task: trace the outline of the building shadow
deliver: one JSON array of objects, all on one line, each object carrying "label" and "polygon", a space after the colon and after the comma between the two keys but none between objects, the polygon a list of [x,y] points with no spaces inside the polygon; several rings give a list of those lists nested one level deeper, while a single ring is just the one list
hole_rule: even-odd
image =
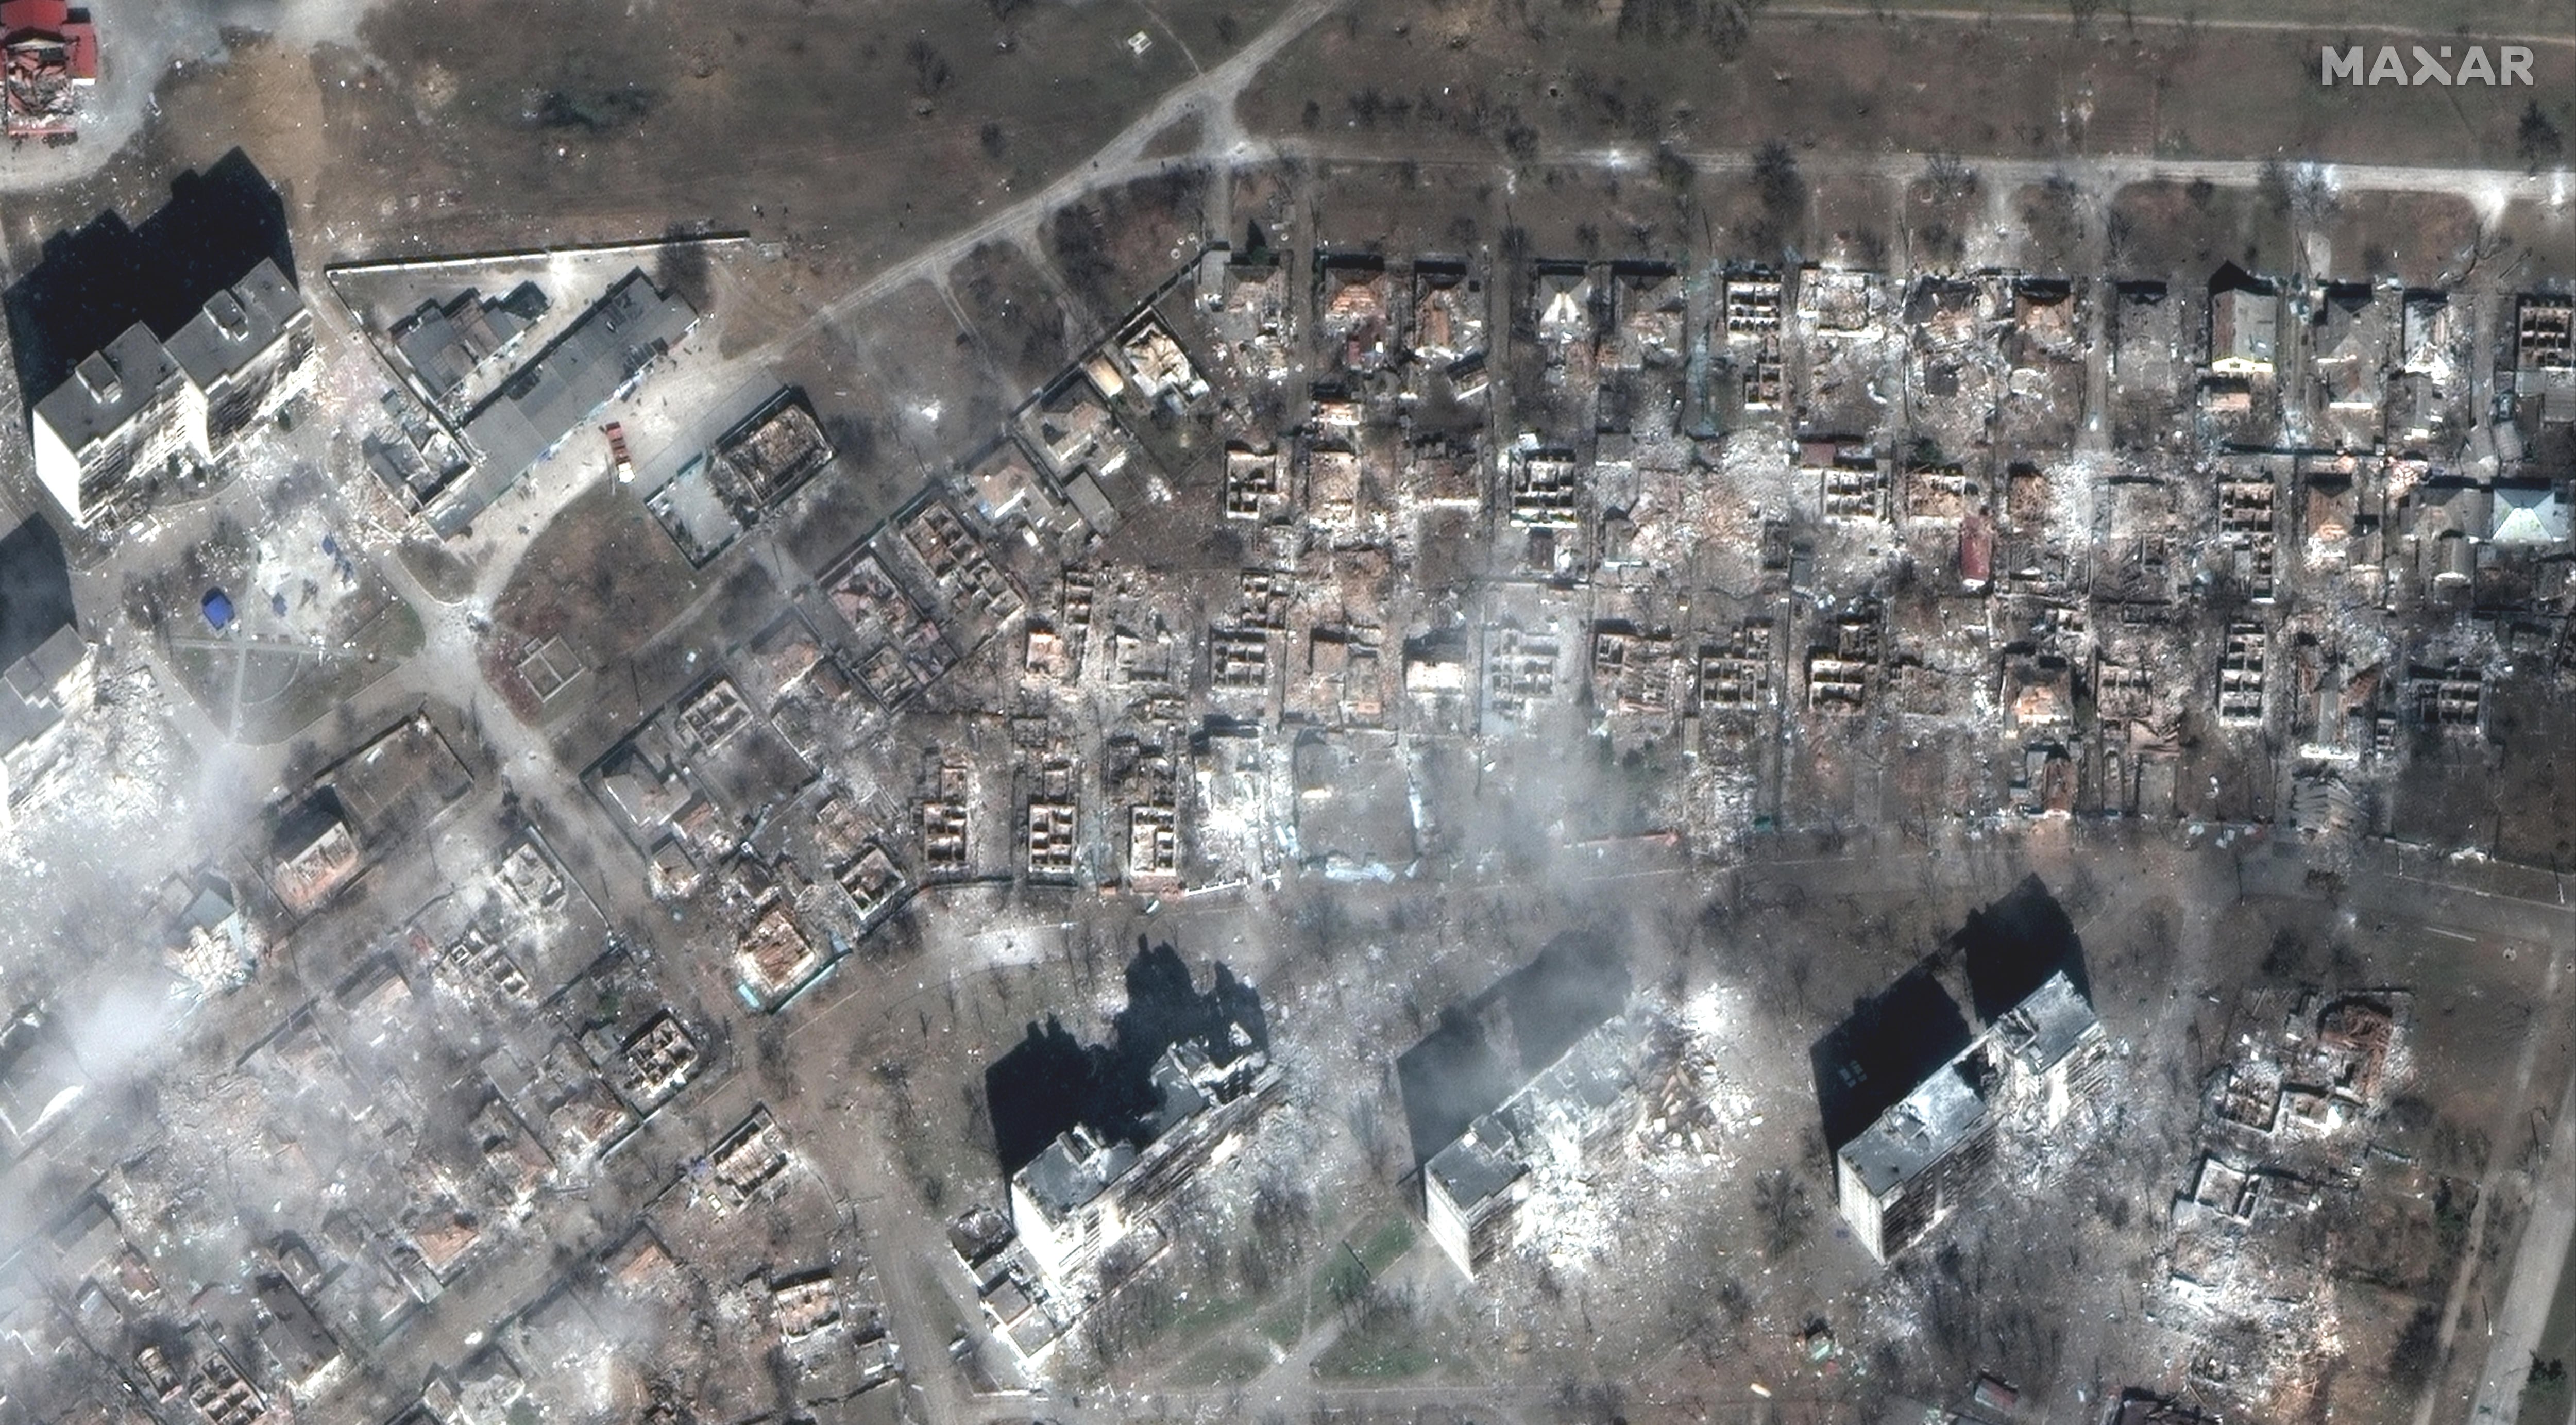
[{"label": "building shadow", "polygon": [[1979,1024],[1988,1023],[2018,1005],[2056,973],[2064,972],[2089,1004],[2092,996],[2080,941],[2069,914],[2035,873],[1994,903],[1973,912],[1951,942],[1962,962]]},{"label": "building shadow", "polygon": [[139,321],[165,340],[191,319],[211,296],[239,281],[264,258],[273,259],[291,283],[296,277],[283,198],[241,149],[233,150],[201,172],[185,172],[172,182],[170,200],[136,227],[111,209],[80,228],[47,238],[41,260],[1,295],[23,398],[30,406],[64,382],[78,363]]},{"label": "building shadow", "polygon": [[1852,1014],[1811,1046],[1810,1057],[1822,1124],[1829,1147],[1838,1149],[1868,1127],[1933,1073],[1967,1048],[1975,1032],[2016,1008],[2053,976],[2063,972],[2089,1004],[2092,994],[2079,940],[2068,913],[2038,877],[2032,874],[1995,902],[1971,912],[1962,927],[1938,950],[1879,994],[1856,1001]]},{"label": "building shadow", "polygon": [[1267,1050],[1266,1020],[1257,990],[1217,964],[1208,990],[1199,990],[1186,963],[1171,944],[1149,945],[1142,936],[1125,972],[1126,1004],[1114,1018],[1107,1043],[1085,1045],[1054,1016],[1029,1024],[1023,1039],[986,1069],[985,1086],[1003,1177],[1008,1178],[1076,1125],[1087,1125],[1107,1139],[1142,1142],[1151,1137],[1146,1118],[1161,1105],[1150,1081],[1154,1065],[1173,1044],[1202,1041],[1212,1062],[1222,1067],[1247,1053]]},{"label": "building shadow", "polygon": [[74,605],[65,552],[56,531],[42,516],[31,516],[0,540],[0,668],[9,668],[74,619]]},{"label": "building shadow", "polygon": [[1837,1149],[1860,1133],[1934,1071],[1966,1048],[1971,1038],[1970,1024],[1930,964],[1912,969],[1879,994],[1856,1000],[1852,1014],[1812,1045],[1809,1054],[1827,1146]]},{"label": "building shadow", "polygon": [[325,784],[277,816],[270,839],[270,861],[282,861],[304,850],[336,823],[350,828],[354,837],[356,827],[336,789]]},{"label": "building shadow", "polygon": [[1493,1044],[1486,1025],[1469,1005],[1451,1005],[1441,1010],[1435,1030],[1397,1059],[1399,1087],[1405,1110],[1413,1163],[1418,1166],[1452,1142],[1478,1117],[1499,1105],[1520,1083]]},{"label": "building shadow", "polygon": [[1470,1000],[1443,1008],[1434,1030],[1396,1060],[1414,1165],[1427,1161],[1566,1052],[1579,1038],[1624,1010],[1633,986],[1621,951],[1606,935],[1569,931],[1556,937],[1538,956]]}]

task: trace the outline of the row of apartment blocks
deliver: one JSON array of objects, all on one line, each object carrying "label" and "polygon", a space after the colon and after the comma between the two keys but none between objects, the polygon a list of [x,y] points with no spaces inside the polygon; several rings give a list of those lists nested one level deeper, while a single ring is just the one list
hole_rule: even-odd
[{"label": "row of apartment blocks", "polygon": [[[181,327],[165,337],[139,321],[78,363],[68,378],[32,405],[30,416],[39,479],[76,525],[109,529],[139,514],[159,489],[231,455],[253,431],[317,385],[313,318],[302,294],[274,259],[263,259],[236,283],[216,293]],[[440,525],[458,523],[545,457],[691,330],[699,316],[684,300],[656,289],[640,270],[631,273],[455,425],[456,433],[480,475]],[[435,368],[423,342],[435,337],[414,320],[397,337],[420,338],[398,347],[405,360]]]},{"label": "row of apartment blocks", "polygon": [[116,522],[137,510],[164,477],[182,473],[186,463],[209,464],[232,452],[250,432],[315,385],[312,317],[296,287],[271,259],[263,259],[237,283],[211,297],[193,318],[165,340],[140,321],[77,364],[72,376],[35,404],[31,423],[38,478],[78,526]]}]

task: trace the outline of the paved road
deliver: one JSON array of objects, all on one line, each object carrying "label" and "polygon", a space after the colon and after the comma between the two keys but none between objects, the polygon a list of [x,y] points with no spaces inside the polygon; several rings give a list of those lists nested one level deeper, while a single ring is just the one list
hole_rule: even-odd
[{"label": "paved road", "polygon": [[[2513,1262],[2511,1283],[2503,1306],[2492,1323],[2492,1344],[2476,1392],[2472,1419],[2482,1425],[2513,1425],[2530,1363],[2538,1345],[2571,1243],[2576,1241],[2576,1075],[2572,1075],[2560,1105],[2529,1219]],[[2419,1422],[2429,1417],[2429,1410],[2418,1414]]]},{"label": "paved road", "polygon": [[[2239,33],[2292,33],[2332,37],[2342,43],[2355,43],[2345,36],[2365,34],[2388,42],[2414,36],[2456,43],[2463,33],[2459,26],[2420,26],[2317,18],[2229,17],[2136,13],[2132,15],[2103,15],[2094,26],[2099,33],[2139,26]],[[2060,6],[2019,11],[1937,7],[1804,4],[1766,7],[1759,12],[1759,20],[1894,20],[1944,22],[1983,27],[2007,25],[2064,29],[2071,23],[2069,13]],[[2576,37],[2516,31],[2493,41],[2539,47],[2576,48]],[[2549,16],[2539,15],[2540,23],[2549,23]]]},{"label": "paved road", "polygon": [[1036,193],[885,269],[822,305],[813,315],[746,359],[758,360],[787,350],[914,280],[941,275],[974,249],[997,238],[1016,238],[1032,232],[1052,214],[1090,194],[1168,169],[1182,159],[1142,157],[1154,137],[1188,117],[1202,120],[1201,158],[1233,156],[1246,144],[1234,115],[1234,100],[1274,55],[1340,6],[1345,0],[1300,0],[1233,56],[1178,87],[1089,158]]},{"label": "paved road", "polygon": [[[1234,114],[1234,99],[1276,54],[1337,9],[1341,0],[1301,0],[1234,56],[1174,90],[1086,162],[1009,208],[874,274],[771,343],[770,352],[791,346],[916,279],[938,276],[976,247],[993,239],[1026,240],[1057,210],[1090,194],[1152,174],[1175,160],[1144,157],[1153,138],[1188,117],[1201,121],[1200,159],[1228,163],[1253,151]],[[432,597],[395,558],[381,561],[385,575],[423,617],[428,645],[361,699],[372,713],[429,695],[464,703],[476,713],[510,776],[550,823],[609,853],[615,840],[570,775],[482,683],[475,620],[504,588],[528,542],[579,492],[579,483],[557,483],[527,491],[494,527],[526,523],[527,535],[503,537],[481,565],[474,594],[453,605]],[[882,1184],[855,1163],[835,1172],[836,1187],[876,1197],[868,1227],[900,1248],[881,1254],[898,1331],[942,1419],[996,1420],[1042,1413],[1104,1419],[1149,1409],[1225,1418],[1275,1403],[1241,1391],[1190,1392],[1033,1406],[1026,1397],[971,1397],[923,1336],[939,1313],[908,1269],[939,1233],[904,1183]],[[2510,1422],[2525,1367],[2576,1227],[2576,1080],[2571,1080],[2561,1108],[2546,1172],[2478,1397],[2478,1418]],[[2149,179],[2252,185],[2263,167],[2251,161],[2092,157],[1972,160],[1989,185],[2001,189],[2065,175],[2098,191]],[[2558,179],[2508,171],[2338,164],[2328,174],[2342,188],[2444,193],[2464,198],[2490,218],[2513,198],[2551,199]],[[1284,1373],[1270,1394],[1283,1405],[1291,1394],[1306,1405],[1414,1409],[1437,1406],[1497,1408],[1491,1393],[1459,1387],[1318,1388]],[[457,1332],[419,1332],[406,1354],[423,1357],[462,1343],[462,1332],[543,1287],[542,1278],[509,1271],[482,1277],[452,1305]],[[1864,174],[1898,185],[1921,174],[1920,155],[1813,155],[1799,160],[1809,175]],[[1652,151],[1642,146],[1613,146],[1546,153],[1537,162],[1642,169]],[[711,1131],[733,1108],[729,1092],[677,1116],[665,1130]],[[1742,151],[1705,151],[1689,155],[1705,173],[1741,173],[1751,165]],[[46,182],[32,163],[0,164],[0,190]],[[566,1203],[561,1208],[569,1237],[590,1235],[582,1221],[601,1209]],[[1300,139],[1277,149],[1310,157],[1366,158]],[[2306,29],[2295,21],[2200,21],[2219,29]],[[1770,16],[1847,15],[1866,11],[1809,7],[1765,12]],[[1918,18],[1986,21],[1983,12],[1920,11]],[[114,146],[101,142],[77,150],[78,161],[102,161]],[[196,741],[216,740],[217,730],[183,714]],[[177,0],[157,0],[136,13],[177,14]],[[615,855],[598,855],[595,864],[625,866]]]}]

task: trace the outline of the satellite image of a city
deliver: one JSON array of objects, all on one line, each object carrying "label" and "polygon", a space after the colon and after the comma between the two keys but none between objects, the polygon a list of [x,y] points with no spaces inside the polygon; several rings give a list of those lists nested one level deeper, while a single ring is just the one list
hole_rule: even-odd
[{"label": "satellite image of a city", "polygon": [[2576,358],[2576,9],[2521,0],[0,0],[0,1425],[2576,1425]]}]

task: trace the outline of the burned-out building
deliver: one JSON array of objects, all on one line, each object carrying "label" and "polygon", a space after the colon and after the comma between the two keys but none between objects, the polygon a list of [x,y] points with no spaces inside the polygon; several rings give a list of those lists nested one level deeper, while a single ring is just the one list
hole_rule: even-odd
[{"label": "burned-out building", "polygon": [[1550,1175],[1577,1177],[1598,1166],[1635,1124],[1640,1100],[1634,1089],[1654,1024],[1649,1016],[1634,1012],[1611,1018],[1576,1041],[1564,1054],[1492,1112],[1476,1118],[1465,1134],[1429,1159],[1422,1172],[1425,1219],[1432,1238],[1463,1273],[1473,1276],[1513,1239],[1535,1178]]},{"label": "burned-out building", "polygon": [[1135,1141],[1112,1137],[1085,1123],[1074,1126],[1011,1177],[1011,1225],[1041,1270],[1069,1289],[1082,1294],[1107,1252],[1138,1231],[1160,1231],[1152,1216],[1190,1177],[1205,1168],[1228,1141],[1245,1130],[1280,1088],[1281,1071],[1236,1028],[1238,1043],[1222,1046],[1220,1061],[1203,1041],[1185,1041],[1169,1046],[1148,1077],[1155,1100]]},{"label": "burned-out building", "polygon": [[1972,1051],[1942,1066],[1837,1153],[1837,1192],[1843,1215],[1859,1244],[1882,1262],[1912,1244],[1982,1187],[1991,1124],[1985,1076],[1992,1066]]},{"label": "burned-out building", "polygon": [[0,670],[0,831],[8,828],[15,810],[41,792],[59,756],[69,722],[87,706],[95,688],[94,652],[73,626],[66,623]]},{"label": "burned-out building", "polygon": [[99,36],[89,8],[61,0],[0,0],[0,51],[6,51],[6,73],[0,77],[0,132],[14,140],[41,138],[49,142],[67,142],[77,135],[82,102],[100,76]]},{"label": "burned-out building", "polygon": [[1839,1208],[1856,1241],[1882,1262],[1896,1256],[1991,1187],[1986,1173],[1994,1134],[2026,1124],[2041,1128],[2060,1120],[2096,1082],[2108,1048],[2098,1018],[2076,982],[2062,969],[2007,1011],[1836,1151]]}]

